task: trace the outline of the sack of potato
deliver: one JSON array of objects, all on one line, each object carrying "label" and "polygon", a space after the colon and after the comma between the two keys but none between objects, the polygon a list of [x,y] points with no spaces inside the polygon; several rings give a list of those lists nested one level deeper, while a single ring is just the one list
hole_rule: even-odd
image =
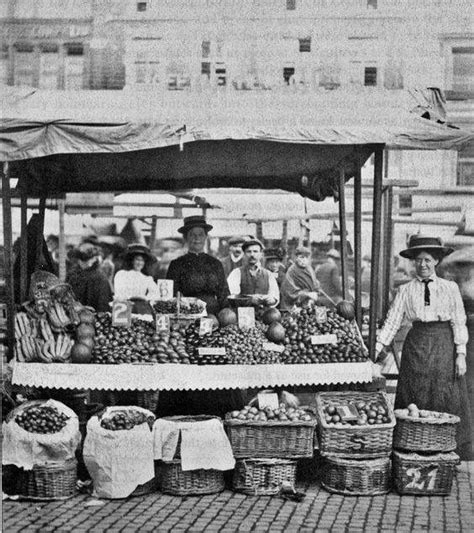
[{"label": "sack of potato", "polygon": [[84,444],[83,455],[85,464],[93,481],[94,490],[93,495],[99,498],[125,498],[131,495],[139,486],[149,482],[154,478],[154,467],[153,442],[151,428],[155,418],[152,412],[136,406],[114,406],[108,408],[101,414],[92,417],[87,424],[87,432]]},{"label": "sack of potato", "polygon": [[78,417],[70,408],[60,402],[51,399],[47,400],[37,400],[25,402],[11,411],[3,424],[3,448],[2,465],[14,465],[25,470],[32,470],[34,465],[38,465],[53,461],[59,462],[74,459],[76,450],[81,440]]}]

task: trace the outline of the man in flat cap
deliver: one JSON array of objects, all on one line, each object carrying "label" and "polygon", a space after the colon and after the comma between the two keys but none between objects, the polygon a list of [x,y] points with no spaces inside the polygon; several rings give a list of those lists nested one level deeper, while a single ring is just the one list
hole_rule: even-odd
[{"label": "man in flat cap", "polygon": [[295,263],[291,265],[286,274],[281,287],[281,309],[289,309],[294,305],[302,305],[310,301],[316,302],[318,298],[319,281],[316,278],[315,272],[310,263],[311,253],[311,249],[301,246],[295,249]]},{"label": "man in flat cap", "polygon": [[224,272],[226,277],[227,278],[234,269],[239,268],[243,265],[243,260],[244,254],[242,249],[242,245],[245,241],[245,237],[236,235],[230,238],[228,242],[229,250],[229,255],[221,259],[221,262],[224,268]]},{"label": "man in flat cap", "polygon": [[248,239],[243,243],[242,247],[244,254],[244,266],[233,270],[227,278],[230,292],[233,295],[249,296],[252,305],[258,308],[269,307],[274,307],[278,305],[280,297],[278,285],[274,276],[266,269],[262,265],[262,259],[264,248],[263,244],[257,239]]}]

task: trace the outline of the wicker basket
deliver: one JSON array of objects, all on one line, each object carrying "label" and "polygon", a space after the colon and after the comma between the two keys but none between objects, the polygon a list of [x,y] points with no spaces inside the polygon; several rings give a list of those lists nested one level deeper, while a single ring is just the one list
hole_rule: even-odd
[{"label": "wicker basket", "polygon": [[450,495],[456,465],[460,462],[458,455],[453,452],[424,455],[415,453],[408,453],[397,451],[393,451],[393,477],[395,487],[400,494],[437,495]]},{"label": "wicker basket", "polygon": [[25,470],[20,468],[17,470],[16,489],[16,493],[22,497],[34,500],[64,500],[73,497],[76,493],[77,469],[77,462],[74,458],[63,462],[50,462],[40,465],[34,465],[32,470]]},{"label": "wicker basket", "polygon": [[401,410],[396,410],[395,414],[397,422],[394,432],[393,444],[394,448],[412,451],[434,452],[451,451],[456,449],[456,428],[461,419],[454,415],[447,414],[442,418],[418,418],[410,417]]},{"label": "wicker basket", "polygon": [[373,495],[384,494],[390,491],[391,483],[391,474],[390,459],[387,457],[375,459],[345,459],[338,457],[332,457],[328,456],[324,458],[321,483],[324,488],[331,492],[340,494],[357,496],[362,495]]},{"label": "wicker basket", "polygon": [[[386,394],[380,391],[368,392],[350,391],[346,392],[321,392],[316,395],[317,414],[318,420],[320,453],[324,456],[331,456],[352,458],[385,457],[391,453],[393,432],[395,424],[395,418],[393,410]],[[328,424],[325,419],[324,408],[329,402],[334,403],[340,402],[342,404],[361,400],[368,402],[377,401],[383,403],[391,422],[386,423],[360,426]]]},{"label": "wicker basket", "polygon": [[161,461],[155,462],[155,466],[158,489],[164,493],[181,496],[212,494],[223,491],[225,486],[223,472],[216,470],[205,470],[201,469],[197,470],[187,471],[182,471],[180,459],[165,463]]},{"label": "wicker basket", "polygon": [[157,487],[156,486],[156,479],[154,478],[149,481],[143,484],[137,486],[130,496],[131,497],[146,495],[156,491]]},{"label": "wicker basket", "polygon": [[234,419],[227,416],[225,422],[226,429],[235,458],[285,458],[289,459],[296,458],[312,458],[314,453],[314,434],[317,423],[316,419],[309,421],[275,421],[271,420],[265,421],[243,420]]},{"label": "wicker basket", "polygon": [[232,485],[234,490],[240,492],[251,495],[275,495],[279,493],[283,485],[288,485],[294,488],[296,475],[296,461],[281,459],[258,459],[245,459],[237,461],[234,472]]}]

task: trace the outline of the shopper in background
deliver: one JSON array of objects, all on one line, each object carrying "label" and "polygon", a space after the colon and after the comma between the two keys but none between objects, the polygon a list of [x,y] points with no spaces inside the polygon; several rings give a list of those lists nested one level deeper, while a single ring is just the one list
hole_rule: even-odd
[{"label": "shopper in background", "polygon": [[330,249],[327,253],[327,260],[316,269],[316,276],[320,284],[320,288],[322,291],[320,295],[319,302],[323,305],[332,306],[333,302],[337,303],[343,298],[342,287],[342,281],[340,267],[340,253],[334,249]]},{"label": "shopper in background", "polygon": [[275,276],[268,270],[262,267],[262,259],[264,248],[263,244],[257,239],[249,239],[242,244],[245,257],[243,266],[237,269],[233,270],[227,279],[229,289],[232,295],[249,297],[251,304],[260,310],[266,307],[274,307],[278,305],[280,298],[280,294],[277,282]]},{"label": "shopper in background", "polygon": [[266,249],[264,252],[265,261],[264,265],[266,269],[270,271],[273,276],[276,280],[279,288],[281,288],[281,286],[285,277],[286,270],[283,264],[283,260],[285,256],[285,251],[281,248],[273,248],[271,249]]},{"label": "shopper in background", "polygon": [[411,281],[401,286],[391,306],[384,325],[377,338],[376,353],[378,357],[386,346],[390,344],[405,318],[413,324],[403,344],[400,371],[395,401],[395,408],[404,408],[413,403],[419,408],[454,414],[460,416],[461,420],[457,433],[458,452],[462,459],[469,459],[471,454],[470,431],[471,418],[465,377],[466,369],[466,345],[468,338],[465,312],[459,289],[455,282],[442,279],[436,275],[435,268],[445,256],[449,255],[453,250],[443,246],[439,238],[417,235],[410,239],[408,248],[400,252],[400,256],[413,260],[415,265],[416,277]]},{"label": "shopper in background", "polygon": [[319,284],[314,271],[310,263],[311,253],[310,249],[300,246],[295,251],[295,260],[294,264],[290,266],[284,278],[281,288],[281,309],[289,309],[294,305],[303,305],[311,301],[316,302],[318,299],[318,294]]},{"label": "shopper in background", "polygon": [[93,307],[97,312],[110,311],[109,303],[112,299],[112,292],[107,278],[104,273],[100,270],[100,250],[95,246],[89,243],[82,243],[77,249],[74,254],[77,259],[77,266],[72,269],[67,277],[67,281],[71,286],[77,299],[84,305]]},{"label": "shopper in background", "polygon": [[229,255],[221,259],[224,270],[226,280],[231,271],[242,266],[244,254],[243,255],[242,245],[245,241],[245,237],[241,236],[233,236],[228,240],[229,251]]},{"label": "shopper in background", "polygon": [[127,247],[124,257],[123,269],[118,271],[115,275],[114,280],[114,285],[115,299],[122,300],[151,300],[158,299],[159,295],[157,286],[149,272],[150,265],[155,261],[149,249],[146,245],[138,244],[132,244]]}]

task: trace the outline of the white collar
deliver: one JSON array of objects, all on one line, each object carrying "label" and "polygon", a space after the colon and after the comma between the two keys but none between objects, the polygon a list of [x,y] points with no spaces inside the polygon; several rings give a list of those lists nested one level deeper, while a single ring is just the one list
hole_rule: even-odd
[{"label": "white collar", "polygon": [[435,273],[428,278],[422,278],[418,276],[416,276],[416,279],[421,282],[423,282],[424,279],[428,279],[432,281],[436,281],[437,279],[437,277]]}]

